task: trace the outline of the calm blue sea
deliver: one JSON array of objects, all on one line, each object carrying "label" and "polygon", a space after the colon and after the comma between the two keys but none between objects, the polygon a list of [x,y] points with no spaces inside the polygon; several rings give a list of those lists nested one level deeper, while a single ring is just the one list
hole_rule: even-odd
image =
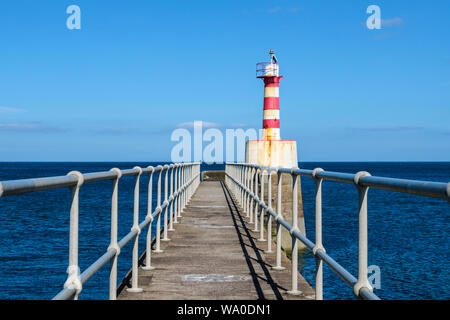
[{"label": "calm blue sea", "polygon": [[[377,265],[381,270],[381,289],[374,290],[380,297],[386,299],[450,299],[449,236],[450,206],[447,201],[378,190],[369,190],[369,265]],[[69,189],[59,189],[23,195],[0,198],[0,299],[50,299],[61,289],[65,280],[68,260]],[[323,240],[327,253],[356,276],[357,272],[357,193],[354,186],[326,181],[323,186]],[[83,271],[106,250],[109,244],[111,181],[86,184],[82,187],[80,197],[80,237],[79,252],[80,266]],[[354,173],[363,170],[379,176],[445,182],[450,182],[450,162],[440,163],[383,162],[371,163],[300,163],[299,167],[309,169],[320,167],[326,170]],[[113,167],[124,169],[137,165],[146,166],[152,163],[0,163],[0,181],[29,178],[64,175],[73,170],[78,170],[84,173],[108,170]],[[121,178],[119,190],[119,239],[127,234],[131,228],[133,211],[133,177]],[[324,267],[324,299],[353,299],[352,290],[329,269]],[[85,284],[80,299],[108,299],[108,267],[106,266]],[[314,184],[310,178],[301,178],[307,234],[314,242]],[[313,285],[315,260],[310,253],[304,252],[300,257],[301,274]],[[119,282],[131,267],[131,246],[127,245],[119,256]],[[141,221],[145,217],[146,191],[147,178],[141,180]],[[202,170],[223,169],[223,165],[204,166]],[[141,237],[140,249],[142,253],[145,238]]]}]

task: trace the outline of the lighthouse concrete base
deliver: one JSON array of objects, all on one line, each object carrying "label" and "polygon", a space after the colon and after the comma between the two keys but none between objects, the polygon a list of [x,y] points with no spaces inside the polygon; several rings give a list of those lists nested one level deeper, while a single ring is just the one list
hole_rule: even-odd
[{"label": "lighthouse concrete base", "polygon": [[246,146],[246,163],[257,164],[257,165],[277,167],[290,168],[298,166],[297,155],[297,145],[295,140],[248,140]]},{"label": "lighthouse concrete base", "polygon": [[[246,163],[254,164],[264,166],[273,167],[292,168],[298,166],[297,153],[297,145],[295,140],[248,140],[246,146]],[[282,174],[282,190],[281,194],[282,206],[281,214],[285,220],[292,224],[292,209],[293,203],[292,184],[293,180],[291,174]],[[298,226],[301,234],[306,236],[301,189],[301,184],[299,181],[298,192],[297,196],[298,200],[297,204],[298,210]],[[289,231],[282,227],[282,247],[286,252],[290,254],[292,250],[292,241]],[[276,211],[278,188],[278,180],[277,175],[272,175],[271,182],[272,206]],[[268,200],[268,181],[265,179],[265,193],[264,198]],[[303,243],[299,242],[299,249],[305,249]],[[275,229],[275,222],[273,228],[272,233]]]}]

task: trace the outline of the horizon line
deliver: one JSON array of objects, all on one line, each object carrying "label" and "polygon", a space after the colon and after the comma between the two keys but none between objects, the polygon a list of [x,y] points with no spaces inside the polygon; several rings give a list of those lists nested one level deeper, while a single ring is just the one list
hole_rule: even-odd
[{"label": "horizon line", "polygon": [[[118,161],[110,160],[84,160],[78,161],[54,160],[56,161],[42,160],[26,161],[20,160],[0,160],[0,163],[141,163],[146,162],[153,163],[157,162],[166,163],[175,163],[171,161],[159,160],[116,160]],[[345,160],[310,160],[306,161],[298,161],[298,163],[312,163],[316,162],[327,163],[358,163],[365,162],[369,163],[388,162],[395,162],[402,163],[406,162],[415,163],[419,163],[432,162],[437,163],[450,162],[450,160],[353,160],[349,161]],[[201,162],[201,164],[212,165],[225,165],[227,162],[219,163],[214,163],[208,164],[205,162]],[[182,163],[196,162],[198,161],[190,161],[188,162],[184,162]]]}]

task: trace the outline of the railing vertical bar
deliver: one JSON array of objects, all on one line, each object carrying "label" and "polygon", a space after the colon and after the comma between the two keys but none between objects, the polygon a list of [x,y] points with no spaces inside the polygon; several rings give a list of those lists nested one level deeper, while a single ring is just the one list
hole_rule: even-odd
[{"label": "railing vertical bar", "polygon": [[[260,206],[260,224],[259,222],[260,228],[260,236],[258,240],[256,240],[260,242],[264,242],[266,241],[264,238],[264,224],[265,210],[263,206]],[[264,190],[265,192],[264,184],[264,180],[265,170],[261,170],[260,175],[261,190],[260,195],[261,193],[261,200],[260,198],[261,203],[264,203]]]},{"label": "railing vertical bar", "polygon": [[368,247],[367,224],[368,220],[367,215],[367,198],[369,187],[359,185],[359,180],[363,177],[369,176],[371,175],[367,172],[362,171],[357,173],[354,178],[354,183],[358,190],[359,202],[359,208],[358,212],[359,220],[358,245],[358,278],[357,283],[353,286],[353,291],[356,297],[360,298],[360,291],[364,288],[371,292],[373,290],[368,280]]},{"label": "railing vertical bar", "polygon": [[147,227],[146,246],[145,261],[145,266],[142,267],[143,270],[152,270],[156,268],[151,265],[152,243],[152,236],[151,238],[153,220],[152,209],[152,202],[153,196],[152,198],[153,186],[153,177],[154,169],[151,165],[147,168],[150,169],[149,177],[148,190],[147,213],[146,219],[150,220]]},{"label": "railing vertical bar", "polygon": [[[268,214],[267,227],[267,248],[265,252],[266,253],[273,253],[272,248],[272,218],[273,218],[271,214]],[[268,173],[268,203],[267,205],[269,210],[272,210],[272,170],[269,170]]]},{"label": "railing vertical bar", "polygon": [[271,269],[276,270],[283,270],[286,268],[281,265],[281,255],[282,233],[282,226],[280,222],[283,218],[282,213],[282,173],[279,171],[277,171],[278,184],[277,185],[277,205],[276,228],[276,265]]},{"label": "railing vertical bar", "polygon": [[162,241],[171,241],[168,237],[168,214],[169,210],[168,195],[169,167],[170,166],[166,165],[164,167],[165,174],[164,193],[164,204],[165,208],[164,209],[164,220],[163,239],[160,240]]},{"label": "railing vertical bar", "polygon": [[71,205],[70,212],[69,247],[69,265],[67,269],[68,277],[63,288],[76,290],[73,296],[73,300],[78,300],[78,297],[82,290],[82,285],[80,277],[80,269],[78,263],[79,222],[79,191],[81,187],[84,182],[84,177],[79,171],[73,171],[68,174],[77,178],[77,185],[71,188]]},{"label": "railing vertical bar", "polygon": [[[249,219],[250,217],[249,223],[252,224],[253,222],[253,210],[254,200],[253,196],[250,200],[249,198]],[[250,187],[251,193],[255,194],[254,193],[254,170],[256,169],[251,168],[250,177]]]},{"label": "railing vertical bar", "polygon": [[316,255],[318,251],[325,253],[325,250],[322,243],[322,181],[323,179],[316,174],[324,169],[318,168],[313,171],[313,177],[315,181],[316,186],[315,205],[315,246],[313,249],[313,253],[315,257],[316,263],[316,271],[315,292],[315,296],[316,300],[323,300],[323,261]]},{"label": "railing vertical bar", "polygon": [[164,252],[161,249],[160,243],[161,239],[161,216],[162,212],[161,205],[161,180],[163,172],[163,168],[160,164],[157,168],[159,169],[159,172],[157,186],[157,207],[158,213],[157,213],[156,234],[156,246],[154,251],[152,252],[156,253],[160,253]]},{"label": "railing vertical bar", "polygon": [[175,196],[173,204],[174,208],[174,222],[175,224],[178,223],[178,202],[179,194],[178,196],[179,188],[178,180],[179,170],[179,164],[176,164],[175,167],[175,172],[174,181],[175,189],[174,187]]},{"label": "railing vertical bar", "polygon": [[291,290],[286,293],[293,295],[299,295],[303,293],[298,290],[298,239],[294,236],[294,232],[298,232],[298,192],[299,176],[294,173],[295,168],[291,169],[292,183],[292,227],[290,231],[291,236],[292,240],[292,247],[291,258],[292,256],[291,265],[291,275],[292,279]]},{"label": "railing vertical bar", "polygon": [[174,208],[173,202],[174,196],[173,198],[174,186],[174,179],[173,181],[174,175],[174,169],[175,167],[172,163],[170,166],[170,193],[169,197],[170,205],[169,227],[168,231],[175,231],[174,227],[173,226],[174,221],[173,216],[173,206]]},{"label": "railing vertical bar", "polygon": [[118,244],[118,186],[122,173],[119,168],[114,168],[110,170],[116,173],[116,178],[112,181],[113,187],[112,193],[111,210],[111,237],[110,244],[108,250],[112,249],[116,251],[112,260],[111,259],[110,268],[109,294],[109,300],[117,300],[117,267],[118,257],[120,254],[120,248]]},{"label": "railing vertical bar", "polygon": [[142,173],[142,168],[137,166],[133,168],[138,171],[138,173],[135,178],[134,196],[133,219],[133,225],[130,231],[136,231],[137,233],[136,238],[135,236],[132,254],[132,278],[131,280],[132,284],[132,288],[127,288],[127,292],[138,293],[143,291],[143,289],[138,287],[138,274],[139,252],[139,236],[141,231],[139,227],[139,207],[140,177]]},{"label": "railing vertical bar", "polygon": [[254,217],[254,227],[253,232],[257,232],[259,231],[258,226],[258,217],[259,205],[257,201],[259,200],[258,193],[258,179],[259,175],[258,173],[258,169],[256,169],[254,178],[255,180],[255,185],[254,183],[255,190],[254,192],[255,196],[255,200]]}]

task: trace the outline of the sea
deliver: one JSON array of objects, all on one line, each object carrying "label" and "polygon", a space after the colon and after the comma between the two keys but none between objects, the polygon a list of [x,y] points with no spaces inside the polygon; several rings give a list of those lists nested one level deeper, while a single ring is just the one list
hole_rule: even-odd
[{"label": "sea", "polygon": [[[380,271],[374,292],[382,299],[402,300],[407,299],[450,299],[449,239],[450,205],[446,200],[411,195],[374,189],[370,189],[368,199],[368,217],[369,265]],[[62,289],[67,276],[66,271],[68,263],[70,189],[63,188],[0,198],[0,299],[41,300],[51,299]],[[323,242],[328,254],[356,277],[357,273],[358,215],[358,201],[357,190],[353,185],[335,182],[325,181],[323,185]],[[111,181],[84,184],[80,192],[79,264],[82,271],[99,258],[109,246],[110,228]],[[367,171],[376,176],[449,183],[450,179],[450,162],[301,162],[298,167],[307,169],[322,168],[326,170],[352,173]],[[0,162],[0,181],[65,175],[74,169],[84,173],[106,171],[114,167],[129,169],[137,165],[143,167],[160,163],[90,162],[66,163],[46,162]],[[119,239],[126,235],[132,226],[134,177],[123,177],[119,185]],[[109,268],[107,264],[84,285],[79,299],[91,300],[108,299]],[[332,270],[324,266],[324,299],[354,299],[351,288],[340,279]],[[314,242],[314,180],[302,176],[301,184],[307,236]],[[305,250],[299,254],[299,269],[304,278],[314,286],[315,260],[311,253]],[[131,267],[132,242],[120,252],[118,267],[118,281],[124,278]],[[144,175],[141,180],[140,199],[140,222],[144,219],[146,212],[148,176]],[[225,165],[202,165],[202,170],[223,170]],[[140,236],[140,254],[145,249],[145,237]],[[156,204],[156,182],[154,178],[153,208]]]}]

